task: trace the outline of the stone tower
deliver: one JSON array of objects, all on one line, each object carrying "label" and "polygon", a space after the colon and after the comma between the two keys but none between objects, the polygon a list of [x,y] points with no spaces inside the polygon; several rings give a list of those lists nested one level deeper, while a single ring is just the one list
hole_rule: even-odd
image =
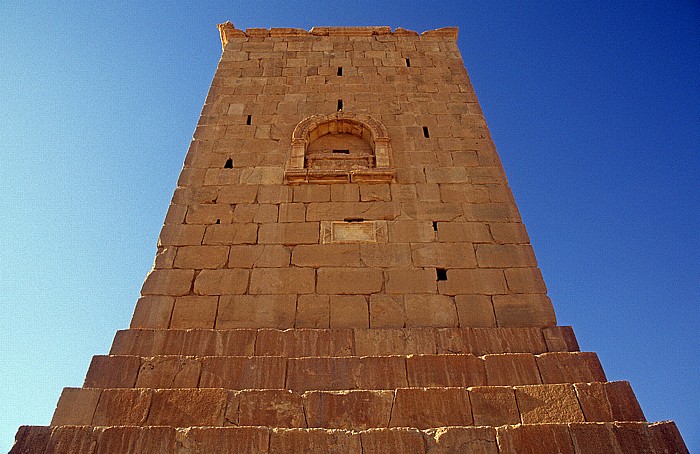
[{"label": "stone tower", "polygon": [[535,257],[456,44],[457,29],[445,28],[421,33],[384,27],[237,30],[228,22],[219,27],[224,50],[162,229],[153,271],[147,276],[129,329],[118,332],[109,355],[93,357],[83,388],[66,388],[61,395],[50,427],[20,427],[13,452],[79,453],[318,452],[349,453],[687,453],[673,422],[647,423],[628,382],[608,382],[595,353],[580,352],[572,328],[558,326]]}]

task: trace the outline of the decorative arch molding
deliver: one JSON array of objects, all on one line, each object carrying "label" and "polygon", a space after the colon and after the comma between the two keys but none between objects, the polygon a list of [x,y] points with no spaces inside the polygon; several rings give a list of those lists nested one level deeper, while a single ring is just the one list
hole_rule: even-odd
[{"label": "decorative arch molding", "polygon": [[[290,155],[285,172],[285,182],[296,183],[374,182],[386,182],[395,180],[395,171],[391,169],[391,157],[392,151],[390,138],[384,125],[368,115],[340,111],[327,115],[315,115],[307,117],[297,124],[292,134]],[[348,164],[347,168],[314,168],[310,163],[314,162],[309,152],[309,146],[319,139],[329,134],[351,136],[361,139],[371,148],[371,155],[362,157],[367,160],[367,164],[362,166],[350,165],[351,160],[347,159]]]}]

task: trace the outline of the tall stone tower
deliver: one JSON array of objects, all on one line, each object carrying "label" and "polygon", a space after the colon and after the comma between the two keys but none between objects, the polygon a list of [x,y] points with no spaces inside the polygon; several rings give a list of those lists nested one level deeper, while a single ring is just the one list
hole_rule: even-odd
[{"label": "tall stone tower", "polygon": [[595,353],[580,352],[572,328],[558,326],[535,257],[456,44],[457,29],[445,28],[421,33],[385,27],[238,30],[228,23],[219,26],[224,50],[162,229],[153,271],[147,276],[129,329],[118,332],[109,355],[93,357],[83,388],[68,388],[62,393],[50,427],[21,427],[12,452],[81,453],[317,452],[348,453],[687,453],[674,423],[647,423],[628,382],[608,382]]}]

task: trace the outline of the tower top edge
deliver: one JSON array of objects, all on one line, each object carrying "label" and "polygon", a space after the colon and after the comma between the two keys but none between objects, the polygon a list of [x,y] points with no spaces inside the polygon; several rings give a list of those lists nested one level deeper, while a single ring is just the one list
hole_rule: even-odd
[{"label": "tower top edge", "polygon": [[393,30],[388,26],[361,26],[357,27],[331,26],[314,27],[310,30],[295,28],[249,28],[244,31],[236,28],[231,22],[226,22],[218,25],[223,47],[232,39],[243,39],[251,37],[272,37],[327,36],[344,36],[361,37],[383,35],[392,35],[408,37],[439,37],[443,39],[450,39],[456,41],[458,36],[458,27],[446,27],[425,31],[421,33],[399,27]]}]

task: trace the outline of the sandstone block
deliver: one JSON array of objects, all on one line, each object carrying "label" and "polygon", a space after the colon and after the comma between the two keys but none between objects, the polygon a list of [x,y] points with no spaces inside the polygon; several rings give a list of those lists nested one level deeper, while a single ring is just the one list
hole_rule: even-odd
[{"label": "sandstone block", "polygon": [[249,328],[289,328],[294,327],[296,307],[296,295],[277,294],[275,295],[229,295],[220,297],[219,310],[216,322],[216,329]]},{"label": "sandstone block", "polygon": [[546,327],[556,325],[556,318],[552,304],[550,300],[546,295],[538,294],[514,294],[510,295],[494,295],[492,299],[498,327],[518,327],[533,326]]},{"label": "sandstone block", "polygon": [[520,267],[536,267],[537,265],[533,250],[530,245],[526,245],[506,244],[502,245],[498,244],[478,244],[476,247],[476,254],[479,267],[493,267],[497,268]]},{"label": "sandstone block", "polygon": [[421,354],[435,354],[436,350],[435,335],[431,329],[409,328],[403,329],[382,329],[354,330],[356,354],[360,356],[373,355],[398,355]]},{"label": "sandstone block", "polygon": [[401,328],[405,326],[406,317],[403,299],[402,296],[379,294],[370,295],[370,328]]},{"label": "sandstone block", "polygon": [[251,294],[296,294],[313,293],[315,284],[315,270],[311,268],[254,268],[251,273],[249,292]]},{"label": "sandstone block", "polygon": [[156,328],[168,328],[175,300],[173,297],[165,296],[145,296],[138,299],[130,326],[133,329]]},{"label": "sandstone block", "polygon": [[515,387],[515,395],[523,424],[559,423],[581,422],[585,420],[574,389],[572,384],[557,384],[555,385],[543,385],[521,386]]},{"label": "sandstone block", "polygon": [[383,283],[383,276],[381,271],[377,269],[367,268],[319,268],[317,274],[316,292],[322,294],[366,294],[377,293],[382,289]]},{"label": "sandstone block", "polygon": [[157,356],[152,358],[144,358],[139,371],[135,386],[137,388],[158,388],[162,389],[175,388],[197,388],[198,386],[201,368],[201,363],[193,357],[167,356]]},{"label": "sandstone block", "polygon": [[307,244],[317,244],[319,241],[319,224],[316,222],[287,222],[289,223],[271,224],[261,224],[258,237],[258,243],[263,244],[284,244],[288,245]]},{"label": "sandstone block", "polygon": [[102,391],[101,389],[78,388],[64,388],[60,397],[55,411],[50,424],[52,426],[75,425],[90,425]]},{"label": "sandstone block", "polygon": [[141,295],[162,295],[179,296],[189,294],[194,276],[194,270],[152,270],[146,278],[141,291]]},{"label": "sandstone block", "polygon": [[231,246],[228,263],[228,268],[245,268],[262,267],[266,268],[277,267],[289,267],[291,254],[290,248],[280,245],[243,245],[239,246]]},{"label": "sandstone block", "polygon": [[308,329],[279,330],[271,329],[258,330],[255,346],[255,354],[261,356],[280,356],[293,358],[321,356],[348,356],[353,354],[353,335],[352,330]]},{"label": "sandstone block", "polygon": [[447,280],[439,282],[439,292],[446,295],[467,294],[484,294],[488,295],[499,294],[504,294],[507,292],[506,287],[505,278],[502,270],[494,269],[447,269]]},{"label": "sandstone block", "polygon": [[536,358],[537,363],[543,383],[571,383],[606,382],[605,374],[596,354],[591,352],[556,352],[540,354]]},{"label": "sandstone block", "polygon": [[383,268],[392,267],[409,267],[412,265],[411,256],[411,250],[409,244],[361,244],[360,247],[361,262],[368,267],[379,267]]},{"label": "sandstone block", "polygon": [[173,246],[162,246],[158,248],[154,262],[154,269],[168,269],[173,268],[174,261],[176,253],[177,247]]},{"label": "sandstone block", "polygon": [[437,203],[428,201],[422,200],[418,202],[401,202],[401,214],[410,219],[417,220],[425,220],[433,222],[438,221],[453,221],[462,217],[464,213],[461,203]]},{"label": "sandstone block", "polygon": [[278,204],[292,201],[293,188],[289,186],[271,185],[261,185],[258,187],[257,200],[258,203],[265,203]]},{"label": "sandstone block", "polygon": [[547,351],[551,352],[566,351],[579,351],[579,346],[572,328],[569,326],[552,326],[541,329],[547,346]]},{"label": "sandstone block", "polygon": [[470,295],[455,295],[455,303],[459,320],[459,326],[464,327],[496,327],[496,322],[490,295],[478,295],[472,294]]},{"label": "sandstone block", "polygon": [[453,243],[459,242],[474,243],[490,242],[491,238],[487,224],[474,222],[437,222],[437,236],[440,242]]},{"label": "sandstone block", "polygon": [[206,227],[206,231],[202,243],[206,245],[217,244],[231,245],[232,244],[252,244],[256,243],[258,232],[258,228],[257,224],[214,224]]},{"label": "sandstone block", "polygon": [[532,268],[508,268],[504,270],[506,280],[509,290],[513,293],[547,293],[547,289],[541,274],[539,268],[530,267]]},{"label": "sandstone block", "polygon": [[329,185],[312,185],[300,185],[293,188],[294,193],[293,200],[295,202],[330,202],[331,190]]},{"label": "sandstone block", "polygon": [[418,326],[443,327],[458,326],[458,318],[456,308],[454,302],[450,297],[442,295],[420,294],[408,294],[404,296],[406,319],[406,326],[411,327]]},{"label": "sandstone block", "polygon": [[392,294],[430,293],[436,293],[437,287],[436,275],[433,269],[392,268],[386,272],[387,279],[386,284],[386,292]]},{"label": "sandstone block", "polygon": [[611,425],[600,423],[573,423],[569,425],[569,430],[575,451],[579,453],[604,454],[624,454],[620,450],[613,433]]},{"label": "sandstone block", "polygon": [[330,295],[330,328],[369,328],[369,312],[368,303],[366,297],[362,295]]},{"label": "sandstone block", "polygon": [[296,318],[294,327],[298,328],[330,328],[330,299],[328,295],[312,295],[298,295]]},{"label": "sandstone block", "polygon": [[158,242],[158,246],[177,246],[200,245],[204,236],[205,226],[201,225],[164,225],[160,233]]},{"label": "sandstone block", "polygon": [[252,184],[244,184],[242,185],[227,185],[221,188],[218,195],[217,203],[226,204],[253,203],[255,202],[258,189],[258,185]]},{"label": "sandstone block", "polygon": [[486,377],[483,360],[472,355],[411,355],[406,360],[406,365],[409,386],[414,387],[460,387],[481,386],[486,384]]},{"label": "sandstone block", "polygon": [[474,387],[469,389],[469,393],[475,425],[482,426],[499,426],[509,424],[519,424],[521,421],[514,390],[510,387],[488,386],[483,387]]},{"label": "sandstone block", "polygon": [[227,246],[203,246],[185,246],[178,248],[174,263],[174,268],[196,269],[213,268],[221,268],[226,264],[228,256],[229,250]]},{"label": "sandstone block", "polygon": [[651,438],[646,424],[625,422],[616,422],[611,428],[621,452],[628,453],[650,454],[655,453],[651,444]]},{"label": "sandstone block", "polygon": [[474,354],[479,355],[498,353],[529,353],[536,354],[546,352],[547,348],[539,328],[499,328],[494,329],[484,328],[475,328],[469,331],[473,340]]},{"label": "sandstone block", "polygon": [[284,454],[292,452],[307,453],[355,454],[361,452],[361,446],[360,435],[354,432],[337,430],[331,431],[320,429],[273,429],[270,436],[269,454]]},{"label": "sandstone block", "polygon": [[371,201],[391,201],[391,192],[389,184],[373,184],[371,185],[362,185],[359,187],[360,191],[360,200],[364,202]]},{"label": "sandstone block", "polygon": [[278,211],[278,218],[280,223],[299,222],[304,222],[306,215],[306,206],[302,203],[280,203]]},{"label": "sandstone block", "polygon": [[499,244],[528,244],[530,240],[525,227],[521,222],[509,222],[505,223],[493,222],[488,225],[495,242]]},{"label": "sandstone block", "polygon": [[360,370],[360,359],[356,357],[343,357],[337,358],[325,357],[290,358],[288,365],[286,384],[286,388],[296,391],[317,390],[334,390],[353,389],[357,388],[357,383]]},{"label": "sandstone block", "polygon": [[370,428],[387,427],[389,423],[394,395],[393,391],[361,391],[311,391],[304,393],[303,398],[308,425],[311,427],[361,430]]},{"label": "sandstone block", "polygon": [[[269,444],[269,429],[261,427],[192,427],[185,429],[180,429],[177,433],[177,442],[178,454],[201,453],[225,452],[230,453],[236,452],[243,453],[268,453],[267,448]],[[154,450],[149,452],[170,452],[170,450]]]},{"label": "sandstone block", "polygon": [[129,355],[144,356],[165,355],[170,354],[174,355],[179,354],[182,346],[184,331],[172,330],[152,330],[119,330],[116,334],[110,352],[111,355]]},{"label": "sandstone block", "polygon": [[425,431],[425,436],[427,448],[426,453],[433,454],[467,453],[474,454],[498,454],[498,449],[496,441],[496,430],[491,427],[442,427]]},{"label": "sandstone block", "polygon": [[400,212],[398,203],[394,202],[314,202],[308,204],[306,212],[306,221],[338,220],[349,218],[362,218],[366,220],[391,220],[396,218]]},{"label": "sandstone block", "polygon": [[145,389],[105,389],[102,393],[93,418],[92,425],[99,426],[109,426],[144,425],[147,419],[152,400],[152,391]]},{"label": "sandstone block", "polygon": [[130,388],[134,387],[140,366],[140,358],[135,356],[107,356],[97,355],[93,357],[83,386],[86,388]]},{"label": "sandstone block", "polygon": [[422,432],[415,429],[403,428],[395,428],[385,429],[370,429],[360,433],[363,454],[389,454],[393,453],[398,454],[425,454],[425,445]]},{"label": "sandstone block", "polygon": [[420,243],[411,245],[412,253],[412,259],[415,266],[423,267],[462,268],[476,268],[476,260],[473,247],[470,243],[436,243],[424,244]]},{"label": "sandstone block", "polygon": [[533,384],[541,384],[541,379],[534,355],[525,353],[510,353],[506,354],[486,355],[484,357],[486,370],[487,382],[489,386],[507,386]]},{"label": "sandstone block", "polygon": [[615,421],[646,421],[645,417],[628,382],[621,381],[606,383],[575,383],[575,390],[586,421],[600,422]]},{"label": "sandstone block", "polygon": [[15,436],[15,440],[9,454],[20,454],[43,453],[49,441],[51,434],[52,428],[48,426],[20,426]]},{"label": "sandstone block", "polygon": [[372,356],[370,357],[361,357],[359,372],[357,379],[357,387],[361,389],[369,389],[367,390],[382,389],[393,390],[402,387],[407,387],[408,383],[406,375],[406,362],[404,357],[400,356]]},{"label": "sandstone block", "polygon": [[299,245],[293,248],[291,264],[296,266],[311,267],[316,268],[324,266],[344,266],[349,267],[362,265],[360,258],[360,249],[359,244],[323,244],[319,245]]},{"label": "sandstone block", "polygon": [[207,357],[202,360],[202,369],[199,388],[253,389],[279,389],[284,388],[286,365],[286,359],[279,357]]},{"label": "sandstone block", "polygon": [[407,243],[430,242],[435,241],[436,234],[430,221],[396,221],[388,224],[389,241],[393,243]]},{"label": "sandstone block", "polygon": [[482,185],[468,184],[440,184],[441,201],[451,203],[457,202],[474,203],[486,203],[490,201],[489,192],[486,186]]},{"label": "sandstone block", "polygon": [[651,442],[653,449],[657,452],[668,452],[666,453],[677,452],[680,454],[689,454],[689,453],[675,423],[671,421],[662,422],[650,424],[648,427],[651,432]]},{"label": "sandstone block", "polygon": [[224,421],[224,415],[227,399],[227,392],[222,389],[169,389],[153,391],[152,401],[146,424],[156,426],[188,427],[193,426],[222,426]]},{"label": "sandstone block", "polygon": [[473,424],[470,404],[467,390],[462,388],[401,388],[396,390],[396,395],[388,427],[414,427],[420,429],[447,426],[464,426]]},{"label": "sandstone block", "polygon": [[217,315],[218,299],[216,296],[188,296],[186,297],[179,297],[176,299],[170,326],[171,329],[183,329],[202,328],[213,329]]},{"label": "sandstone block", "polygon": [[238,424],[245,426],[256,426],[300,428],[306,427],[304,412],[301,395],[290,390],[253,390],[242,392],[240,395]]},{"label": "sandstone block", "polygon": [[54,428],[52,432],[44,454],[79,453],[93,453],[97,446],[97,441],[103,428],[83,427],[77,426],[66,426]]},{"label": "sandstone block", "polygon": [[231,223],[233,212],[232,206],[230,204],[218,203],[213,204],[191,205],[187,208],[187,213],[185,218],[187,225],[198,224],[214,224],[218,222],[224,224]]},{"label": "sandstone block", "polygon": [[496,429],[499,453],[504,454],[574,454],[574,450],[567,426],[558,424],[524,424],[516,426],[501,426]]},{"label": "sandstone block", "polygon": [[235,268],[234,269],[202,270],[197,276],[194,283],[194,293],[200,295],[210,295],[239,294],[245,293],[248,287],[249,270]]}]

